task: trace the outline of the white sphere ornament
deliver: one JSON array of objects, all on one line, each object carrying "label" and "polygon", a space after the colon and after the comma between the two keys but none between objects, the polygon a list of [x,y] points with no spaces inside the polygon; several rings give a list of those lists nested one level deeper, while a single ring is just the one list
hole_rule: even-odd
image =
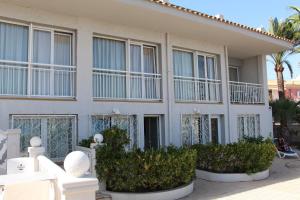
[{"label": "white sphere ornament", "polygon": [[90,162],[88,156],[84,153],[80,151],[76,151],[69,153],[66,157],[64,161],[64,168],[67,174],[68,174],[74,177],[81,177],[88,172],[88,171],[90,167]]},{"label": "white sphere ornament", "polygon": [[41,139],[39,138],[41,137],[35,136],[30,139],[30,143],[31,147],[40,147],[42,143]]},{"label": "white sphere ornament", "polygon": [[103,142],[103,135],[101,134],[96,134],[95,133],[94,138],[95,143],[100,144]]}]

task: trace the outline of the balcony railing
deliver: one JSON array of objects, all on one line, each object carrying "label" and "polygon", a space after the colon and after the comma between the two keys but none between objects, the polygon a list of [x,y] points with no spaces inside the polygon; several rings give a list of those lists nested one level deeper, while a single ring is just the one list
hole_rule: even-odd
[{"label": "balcony railing", "polygon": [[260,104],[264,103],[264,98],[263,87],[261,84],[257,84],[240,82],[236,82],[230,81],[230,97],[231,103],[244,104]]},{"label": "balcony railing", "polygon": [[32,64],[30,68],[28,64],[29,63],[0,61],[0,96],[32,97],[57,97],[62,98],[71,97],[75,97],[75,86],[76,68],[72,66],[64,66],[41,64]]},{"label": "balcony railing", "polygon": [[221,80],[204,79],[185,77],[175,76],[174,79],[174,83],[175,97],[176,101],[182,101],[203,102],[208,102],[217,103],[221,102]]},{"label": "balcony railing", "polygon": [[136,72],[127,72],[115,70],[110,70],[94,69],[93,74],[93,97],[96,99],[114,99],[142,100],[161,100],[161,74],[142,73]]}]

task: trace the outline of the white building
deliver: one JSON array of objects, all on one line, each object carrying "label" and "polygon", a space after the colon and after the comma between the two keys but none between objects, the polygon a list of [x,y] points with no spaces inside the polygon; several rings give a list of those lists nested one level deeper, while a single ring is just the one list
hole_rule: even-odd
[{"label": "white building", "polygon": [[271,111],[268,104],[268,96],[266,66],[266,55],[288,48],[293,44],[289,41],[252,28],[167,3],[156,0],[51,0],[0,0],[0,125],[1,129],[14,128],[22,128],[21,149],[25,149],[29,139],[34,135],[40,135],[50,157],[54,159],[61,159],[82,139],[113,125],[118,125],[128,130],[133,145],[143,148],[156,147],[172,144],[179,145],[184,144],[212,142],[225,143],[236,141],[241,135],[261,135],[265,137],[272,135]]}]

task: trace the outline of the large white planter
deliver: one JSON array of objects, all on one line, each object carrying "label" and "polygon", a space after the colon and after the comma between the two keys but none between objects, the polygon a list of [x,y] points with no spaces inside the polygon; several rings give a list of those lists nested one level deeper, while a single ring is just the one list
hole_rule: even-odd
[{"label": "large white planter", "polygon": [[132,193],[112,192],[108,191],[102,192],[109,195],[112,197],[112,200],[174,200],[182,198],[192,193],[193,191],[194,186],[194,182],[193,182],[188,185],[187,185],[170,190],[161,191],[157,192],[137,193]]},{"label": "large white planter", "polygon": [[256,181],[265,179],[269,177],[269,169],[266,170],[261,172],[260,172],[252,174],[240,173],[236,173],[230,174],[226,173],[214,173],[202,170],[196,170],[196,177],[202,179],[210,181],[221,182],[239,182]]}]

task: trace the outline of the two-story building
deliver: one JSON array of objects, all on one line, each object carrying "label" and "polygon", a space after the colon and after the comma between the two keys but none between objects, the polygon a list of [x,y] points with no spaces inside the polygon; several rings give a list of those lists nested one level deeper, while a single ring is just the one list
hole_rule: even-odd
[{"label": "two-story building", "polygon": [[21,150],[25,151],[31,137],[37,135],[41,137],[50,157],[54,159],[61,159],[81,140],[112,126],[116,125],[127,130],[131,140],[131,145],[143,148],[157,148],[172,144],[177,145],[212,142],[225,143],[236,141],[244,135],[268,137],[272,135],[272,116],[269,108],[266,67],[266,55],[286,49],[293,45],[290,41],[250,27],[225,20],[221,16],[215,17],[158,0],[51,0],[0,0],[0,129],[21,128]]}]

